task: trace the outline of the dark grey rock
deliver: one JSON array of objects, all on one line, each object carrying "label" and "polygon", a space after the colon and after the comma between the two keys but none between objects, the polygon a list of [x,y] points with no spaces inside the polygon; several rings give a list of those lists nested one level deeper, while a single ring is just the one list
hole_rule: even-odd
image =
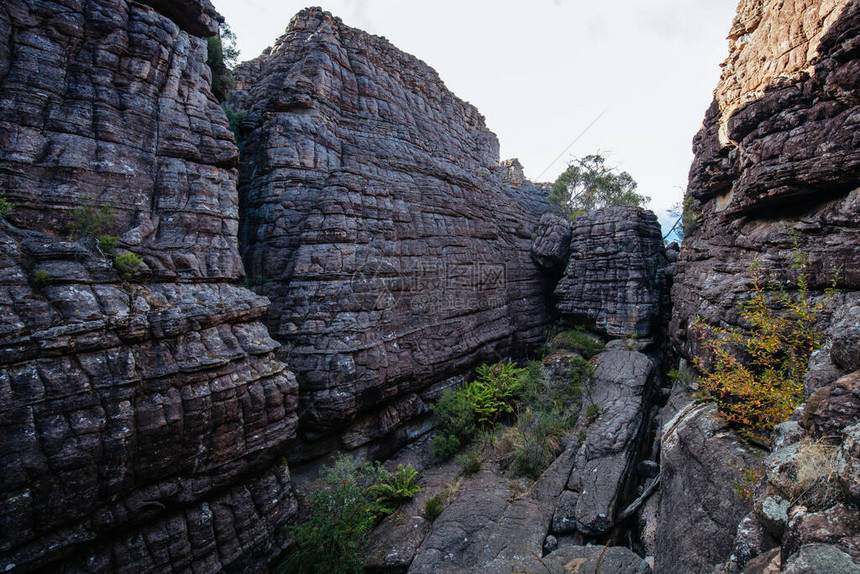
[{"label": "dark grey rock", "polygon": [[661,319],[664,282],[661,272],[666,263],[660,227],[656,217],[652,212],[636,207],[623,206],[605,208],[577,217],[571,224],[570,259],[563,277],[555,289],[558,310],[566,320],[575,323],[583,323],[608,336],[624,338],[655,336]]},{"label": "dark grey rock", "polygon": [[568,490],[564,490],[561,494],[557,506],[553,515],[550,532],[560,535],[572,533],[576,530],[576,516],[575,518],[576,505],[579,497],[578,493]]},{"label": "dark grey rock", "polygon": [[544,276],[528,254],[541,216],[548,209],[545,192],[526,182],[506,185],[507,170],[499,167],[498,142],[476,109],[452,94],[430,67],[381,38],[351,28],[319,8],[301,11],[272,49],[236,70],[240,81],[229,102],[246,112],[239,188],[242,204],[243,258],[256,291],[273,301],[266,320],[273,337],[281,342],[299,382],[302,418],[299,432],[308,444],[287,454],[292,459],[318,455],[319,436],[343,432],[354,421],[482,363],[521,354],[542,339],[548,316],[544,301]]},{"label": "dark grey rock", "polygon": [[716,414],[714,405],[697,405],[691,402],[664,425],[661,462],[661,495],[657,535],[655,571],[659,573],[688,572],[710,572],[715,566],[727,560],[732,553],[737,525],[750,509],[749,502],[743,499],[736,490],[736,481],[743,480],[745,468],[759,468],[762,451],[740,440]]},{"label": "dark grey rock", "polygon": [[531,249],[532,257],[538,264],[547,269],[555,269],[561,271],[566,267],[570,253],[571,229],[567,219],[552,213],[545,213],[541,218],[535,239]]},{"label": "dark grey rock", "polygon": [[860,563],[847,554],[832,545],[820,544],[810,544],[803,547],[793,556],[785,562],[782,572],[786,574],[860,574]]},{"label": "dark grey rock", "polygon": [[603,574],[651,574],[651,569],[645,560],[625,547],[611,546],[577,546],[565,544],[560,544],[558,550],[541,559],[545,569],[534,569],[529,572],[549,571],[554,574],[560,574],[570,572],[576,573]]},{"label": "dark grey rock", "polygon": [[[586,422],[584,442],[577,453],[575,469],[568,482],[568,489],[579,492],[575,513],[578,530],[587,535],[600,535],[607,532],[613,525],[625,479],[633,469],[633,461],[643,429],[650,394],[653,390],[655,362],[647,356],[633,351],[604,351],[594,359],[594,377],[580,413],[580,420]],[[596,404],[596,418],[590,422],[588,407]]]},{"label": "dark grey rock", "polygon": [[846,493],[853,498],[855,502],[860,503],[860,423],[843,429],[843,440],[837,462],[837,469],[839,478]]},{"label": "dark grey rock", "polygon": [[860,369],[860,306],[855,306],[847,310],[843,316],[837,318],[832,328],[831,353],[831,358],[834,364],[845,372],[852,372]]}]

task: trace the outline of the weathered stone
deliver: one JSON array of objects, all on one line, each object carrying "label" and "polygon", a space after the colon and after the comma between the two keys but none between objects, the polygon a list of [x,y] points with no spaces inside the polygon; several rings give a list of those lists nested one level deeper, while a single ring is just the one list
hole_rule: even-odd
[{"label": "weathered stone", "polygon": [[860,502],[860,424],[857,424],[843,429],[843,440],[837,462],[837,470],[840,481],[847,494],[853,498],[855,502]]},{"label": "weathered stone", "polygon": [[860,370],[860,306],[856,306],[847,310],[846,314],[835,321],[832,328],[831,357],[834,364],[844,371],[849,372]]},{"label": "weathered stone", "polygon": [[535,483],[508,479],[491,472],[481,472],[464,480],[456,496],[436,519],[408,571],[414,574],[441,572],[460,573],[482,572],[511,574],[522,571],[538,571],[543,547],[558,500],[573,466],[576,447],[572,445],[566,449]]},{"label": "weathered stone", "polygon": [[846,373],[833,362],[831,355],[831,341],[828,341],[824,346],[813,352],[810,358],[808,370],[804,376],[803,380],[805,396],[809,397],[817,390],[834,382]]},{"label": "weathered stone", "polygon": [[860,283],[860,221],[856,216],[860,208],[860,149],[856,144],[860,105],[857,80],[860,57],[854,47],[860,34],[860,6],[847,0],[809,0],[787,3],[742,0],[730,38],[730,52],[703,127],[694,141],[695,160],[691,169],[688,190],[701,212],[699,229],[684,239],[672,293],[674,310],[669,332],[677,347],[689,358],[699,353],[696,336],[688,330],[697,317],[709,324],[747,326],[738,315],[737,304],[749,296],[751,278],[748,271],[756,259],[764,281],[782,284],[789,292],[797,288],[797,269],[792,268],[794,253],[799,252],[809,259],[810,294],[817,299],[831,283],[834,271],[841,267],[840,294],[831,300],[818,327],[825,328],[857,306]]},{"label": "weathered stone", "polygon": [[[743,571],[747,568],[747,564],[757,557],[761,556],[778,545],[766,532],[753,513],[745,516],[738,525],[734,543],[733,557],[738,568]],[[768,564],[771,560],[759,558],[758,563]],[[775,548],[776,554],[779,555],[779,548]]]},{"label": "weathered stone", "polygon": [[528,571],[533,572],[549,571],[554,574],[571,573],[592,574],[650,574],[651,569],[644,559],[625,547],[613,546],[578,546],[560,543],[556,551],[542,559],[543,568]]},{"label": "weathered stone", "polygon": [[743,574],[779,574],[781,567],[780,548],[775,548],[749,561],[743,570]]},{"label": "weathered stone", "polygon": [[531,249],[532,258],[543,268],[561,271],[566,267],[570,253],[571,230],[569,221],[564,217],[548,212],[541,217],[536,237]]},{"label": "weathered stone", "polygon": [[806,432],[797,421],[790,420],[775,426],[773,430],[773,449],[778,450],[782,448],[796,443],[806,436]]},{"label": "weathered stone", "polygon": [[575,516],[576,506],[579,496],[577,492],[568,490],[564,490],[559,498],[557,506],[553,515],[550,531],[555,534],[568,534],[576,531],[576,520]]},{"label": "weathered stone", "polygon": [[807,400],[804,410],[801,425],[816,436],[840,437],[843,429],[860,422],[860,370],[839,379],[835,382],[814,392]]},{"label": "weathered stone", "polygon": [[832,545],[820,544],[804,545],[797,553],[784,563],[783,574],[860,574],[860,563],[847,554]]},{"label": "weathered stone", "polygon": [[791,502],[778,495],[769,495],[755,502],[754,507],[755,515],[758,521],[770,535],[777,539],[781,539],[785,527],[788,520],[788,512]]},{"label": "weathered stone", "polygon": [[428,65],[396,49],[384,39],[345,26],[340,20],[316,8],[300,12],[272,49],[239,69],[240,88],[229,101],[245,111],[241,178],[243,256],[256,290],[273,301],[267,320],[272,335],[283,343],[299,382],[304,437],[339,431],[358,417],[478,364],[521,353],[541,339],[547,319],[542,273],[529,256],[532,235],[546,206],[545,194],[530,184],[504,185],[498,159],[498,143],[475,108],[453,96]]},{"label": "weathered stone", "polygon": [[[296,429],[297,386],[262,323],[269,301],[237,285],[244,274],[238,248],[237,150],[226,119],[210,91],[205,36],[214,33],[220,19],[207,0],[174,2],[7,0],[0,10],[0,193],[17,206],[0,225],[0,446],[3,472],[0,481],[0,570],[70,572],[263,571],[288,542],[284,526],[297,512],[288,469],[279,460]],[[130,283],[122,280],[94,236],[102,232],[120,236],[116,253],[135,253],[145,261]],[[92,220],[104,208],[104,229],[82,232],[81,212]],[[74,209],[78,209],[79,241],[68,240]]]},{"label": "weathered stone", "polygon": [[575,472],[571,473],[567,488],[578,493],[575,513],[577,529],[587,535],[600,535],[609,531],[615,523],[616,514],[627,478],[633,472],[634,458],[645,427],[645,413],[653,386],[655,363],[651,358],[638,352],[624,351],[605,351],[594,359],[594,374],[587,400],[583,404],[580,420],[585,422],[585,439],[576,456]]},{"label": "weathered stone", "polygon": [[737,525],[749,511],[749,504],[738,491],[736,484],[743,484],[744,469],[759,468],[762,451],[740,440],[717,415],[714,405],[695,405],[690,398],[688,406],[678,411],[674,418],[664,424],[661,463],[661,491],[655,571],[659,573],[688,572],[710,572],[714,566],[727,560],[732,552]]},{"label": "weathered stone", "polygon": [[571,224],[570,258],[563,277],[555,289],[557,300],[556,307],[565,319],[574,323],[584,323],[599,332],[614,337],[649,337],[659,333],[664,291],[664,282],[661,271],[666,264],[660,226],[654,213],[635,207],[623,206],[605,208],[577,217]]},{"label": "weathered stone", "polygon": [[788,529],[782,541],[782,553],[783,563],[787,563],[803,546],[814,543],[819,543],[832,545],[851,556],[856,560],[860,560],[860,511],[850,509],[841,504],[838,504],[820,512],[808,513],[803,509],[799,509],[792,514]]}]

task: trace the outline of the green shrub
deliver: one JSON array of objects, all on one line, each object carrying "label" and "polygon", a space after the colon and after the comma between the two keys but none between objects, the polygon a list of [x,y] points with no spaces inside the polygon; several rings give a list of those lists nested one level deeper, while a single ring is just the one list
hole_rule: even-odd
[{"label": "green shrub", "polygon": [[7,218],[12,212],[16,205],[13,203],[8,201],[4,195],[0,195],[0,218]]},{"label": "green shrub", "polygon": [[587,424],[590,424],[597,420],[600,414],[600,406],[595,403],[590,403],[586,409],[586,420]]},{"label": "green shrub", "polygon": [[438,458],[449,458],[459,450],[461,446],[475,431],[475,416],[473,406],[470,397],[461,390],[456,391],[446,390],[441,397],[431,408],[438,420],[437,431],[431,444],[431,454]]},{"label": "green shrub", "polygon": [[379,482],[370,486],[368,491],[374,496],[379,508],[383,514],[391,514],[404,502],[410,500],[421,490],[416,482],[417,472],[411,464],[406,466],[400,464],[395,472],[391,473],[384,469],[380,469],[378,478]]},{"label": "green shrub", "polygon": [[443,512],[443,503],[439,496],[437,495],[429,499],[425,503],[425,516],[431,523]]},{"label": "green shrub", "polygon": [[331,466],[323,468],[321,485],[310,495],[310,515],[306,521],[288,529],[296,544],[296,549],[278,569],[279,572],[324,574],[333,573],[361,573],[363,569],[361,549],[380,509],[376,495],[369,489],[379,477],[379,468],[368,463],[357,463],[342,454]]},{"label": "green shrub", "polygon": [[520,378],[524,370],[517,367],[511,362],[500,362],[492,365],[481,364],[476,370],[477,378],[465,388],[466,395],[470,398],[479,423],[495,423],[502,414],[509,414],[513,412],[513,407],[522,392],[522,383]]},{"label": "green shrub", "polygon": [[41,287],[47,284],[51,276],[47,271],[43,270],[36,270],[33,275],[33,283],[35,287]]},{"label": "green shrub", "polygon": [[578,353],[587,359],[594,357],[605,349],[605,344],[581,328],[571,329],[559,332],[552,337],[550,341],[550,349],[556,349],[568,350]]},{"label": "green shrub", "polygon": [[143,262],[142,257],[132,253],[126,253],[115,256],[113,260],[114,265],[121,278],[126,281],[130,280],[139,269]]},{"label": "green shrub", "polygon": [[461,471],[464,476],[472,476],[481,470],[482,465],[476,453],[471,452],[456,456],[455,460],[461,467]]},{"label": "green shrub", "polygon": [[565,421],[559,413],[551,411],[536,412],[528,410],[521,413],[517,423],[517,430],[521,436],[521,440],[516,448],[513,461],[514,470],[517,474],[524,475],[536,479],[560,453],[562,449],[561,437],[566,429]]},{"label": "green shrub", "polygon": [[114,235],[102,233],[97,236],[96,238],[99,248],[105,251],[109,251],[115,248],[118,242],[119,238]]},{"label": "green shrub", "polygon": [[823,342],[822,334],[815,328],[818,312],[824,307],[822,302],[814,303],[810,297],[806,269],[808,263],[802,254],[796,249],[793,268],[799,269],[796,297],[792,297],[779,286],[767,291],[756,261],[750,269],[753,280],[751,297],[739,305],[740,316],[752,327],[747,331],[737,328],[711,327],[698,320],[691,328],[699,337],[705,355],[697,357],[695,365],[703,374],[702,383],[715,400],[721,415],[744,435],[750,435],[758,431],[769,431],[777,424],[787,419],[791,413],[803,400],[803,377],[807,370],[810,356]]},{"label": "green shrub", "polygon": [[96,238],[108,232],[109,228],[113,225],[114,217],[108,207],[104,206],[97,208],[94,205],[90,204],[73,209],[69,226],[69,234],[71,239],[76,241],[81,239],[92,238]]},{"label": "green shrub", "polygon": [[681,217],[682,231],[682,238],[688,237],[698,228],[701,214],[696,201],[690,194],[686,194],[683,203],[683,208]]}]

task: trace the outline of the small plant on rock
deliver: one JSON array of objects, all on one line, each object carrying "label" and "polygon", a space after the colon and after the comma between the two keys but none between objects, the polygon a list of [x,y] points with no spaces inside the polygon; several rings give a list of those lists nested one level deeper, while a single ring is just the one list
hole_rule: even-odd
[{"label": "small plant on rock", "polygon": [[376,502],[383,514],[392,514],[400,504],[411,499],[421,490],[416,481],[417,473],[411,464],[406,466],[400,464],[395,472],[389,472],[383,469],[379,471],[379,482],[369,487],[369,492],[376,497]]},{"label": "small plant on rock", "polygon": [[774,425],[787,419],[791,413],[803,400],[803,379],[811,355],[823,342],[822,334],[814,327],[823,303],[813,301],[809,293],[806,258],[797,250],[792,267],[799,270],[796,296],[792,297],[780,288],[767,290],[758,263],[754,263],[750,270],[753,279],[752,296],[739,306],[740,315],[751,327],[748,331],[729,327],[709,327],[700,322],[691,328],[699,335],[705,354],[694,361],[697,369],[704,374],[702,382],[714,399],[721,415],[744,435],[751,436],[757,432],[770,431]]},{"label": "small plant on rock", "polygon": [[475,417],[471,399],[461,390],[456,391],[446,390],[441,397],[431,408],[438,420],[437,431],[431,444],[431,454],[438,458],[448,458],[454,455],[475,431]]},{"label": "small plant on rock", "polygon": [[442,512],[443,510],[443,503],[438,494],[425,501],[425,517],[431,522],[435,521]]},{"label": "small plant on rock", "polygon": [[336,572],[359,574],[363,571],[361,548],[380,510],[376,495],[369,488],[378,479],[378,467],[367,463],[358,463],[342,455],[322,471],[322,484],[310,495],[310,515],[306,521],[289,529],[297,548],[277,570],[282,573],[300,574],[324,574]]},{"label": "small plant on rock", "polygon": [[126,254],[117,255],[113,260],[114,265],[121,278],[126,281],[130,280],[133,276],[140,268],[143,262],[142,257],[132,253],[124,253]]},{"label": "small plant on rock", "polygon": [[11,213],[15,207],[14,203],[8,201],[4,195],[0,195],[0,218],[6,219]]}]

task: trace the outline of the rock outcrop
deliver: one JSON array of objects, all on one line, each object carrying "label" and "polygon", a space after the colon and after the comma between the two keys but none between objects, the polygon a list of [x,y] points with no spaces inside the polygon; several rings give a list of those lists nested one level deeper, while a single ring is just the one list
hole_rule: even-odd
[{"label": "rock outcrop", "polygon": [[[577,217],[571,224],[570,255],[564,275],[555,290],[557,309],[568,322],[588,325],[591,329],[613,338],[653,337],[661,333],[660,325],[665,307],[663,300],[666,294],[663,270],[667,263],[659,224],[653,212],[636,207],[623,206],[603,208]],[[552,236],[559,236],[558,232],[546,231]],[[545,242],[535,245],[536,250]]]},{"label": "rock outcrop", "polygon": [[220,19],[207,0],[175,2],[6,0],[0,7],[0,191],[16,207],[0,225],[0,457],[0,570],[18,572],[260,571],[287,544],[283,526],[296,513],[289,472],[281,457],[296,428],[297,385],[291,372],[275,356],[276,344],[262,323],[269,301],[237,285],[244,273],[238,247],[237,151],[225,117],[210,92],[205,37],[215,33]]},{"label": "rock outcrop", "polygon": [[698,352],[688,327],[697,316],[712,324],[740,324],[736,304],[750,288],[748,270],[757,258],[765,280],[797,286],[792,254],[799,251],[810,260],[811,290],[820,294],[830,283],[837,269],[842,293],[830,302],[833,317],[840,318],[857,305],[860,282],[860,229],[856,215],[860,209],[860,149],[857,145],[860,63],[856,47],[860,33],[860,5],[851,1],[816,0],[788,3],[742,0],[730,36],[730,52],[703,127],[694,140],[695,159],[691,169],[688,193],[694,201],[689,209],[699,212],[699,228],[684,240],[672,293],[674,312],[669,331],[677,347],[689,356]]},{"label": "rock outcrop", "polygon": [[[776,450],[758,465],[745,453],[750,447],[701,413],[691,415],[663,440],[663,480],[657,534],[657,572],[712,572],[717,563],[719,572],[760,571],[811,572],[829,561],[831,565],[850,564],[852,516],[830,503],[815,509],[806,507],[785,484],[799,480],[798,441],[806,434],[844,445],[843,466],[849,476],[854,450],[849,426],[857,421],[854,375],[835,380],[857,369],[857,308],[860,297],[860,225],[860,149],[857,138],[860,107],[860,3],[846,0],[806,0],[792,3],[742,0],[730,34],[730,53],[701,131],[696,135],[687,202],[687,221],[697,220],[697,228],[685,238],[676,265],[670,335],[679,353],[692,360],[700,351],[692,325],[697,319],[712,325],[746,327],[737,306],[749,296],[754,263],[765,284],[778,284],[787,294],[799,288],[797,260],[806,259],[810,295],[824,306],[817,323],[831,341],[814,355],[805,383],[809,398],[800,428],[796,421],[779,425],[773,436]],[[733,480],[751,502],[746,514],[726,489],[738,467],[745,470]],[[720,450],[739,459],[729,464],[715,456]],[[835,275],[839,292],[828,296]],[[669,439],[678,444],[673,450],[665,448]],[[703,484],[708,484],[708,492],[696,491]]]},{"label": "rock outcrop", "polygon": [[[231,105],[244,110],[240,187],[244,260],[256,291],[273,300],[267,321],[271,334],[282,343],[300,385],[301,427],[308,448],[294,451],[293,458],[311,457],[345,444],[319,442],[320,435],[346,431],[357,416],[368,430],[380,410],[412,396],[410,412],[400,415],[399,425],[427,410],[422,393],[426,388],[481,362],[519,353],[540,339],[547,319],[541,271],[529,258],[531,238],[546,204],[541,191],[511,175],[512,164],[499,169],[498,143],[475,108],[451,95],[432,68],[381,39],[351,28],[319,8],[300,12],[272,49],[240,67],[238,88],[230,97]],[[364,445],[354,441],[349,448],[371,448],[370,440],[384,439],[390,445],[392,426],[379,424],[380,433],[363,433]]]}]

